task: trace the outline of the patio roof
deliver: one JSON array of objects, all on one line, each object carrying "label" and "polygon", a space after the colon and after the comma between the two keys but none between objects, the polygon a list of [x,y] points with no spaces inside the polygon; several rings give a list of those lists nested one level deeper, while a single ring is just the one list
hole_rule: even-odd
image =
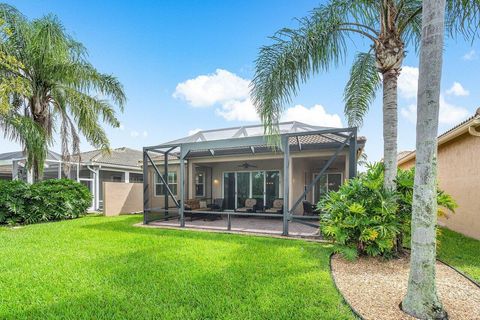
[{"label": "patio roof", "polygon": [[[255,153],[266,153],[271,152],[275,149],[268,145],[263,125],[255,125],[209,130],[203,130],[189,136],[164,143],[154,146],[145,147],[144,150],[176,155],[180,157],[185,157],[188,153],[188,158],[221,155],[229,155]],[[345,141],[356,128],[338,128],[315,126],[295,121],[278,124],[279,135],[283,138],[288,138],[288,144],[291,151],[313,150],[334,148]],[[357,149],[363,148],[366,139],[363,137],[357,138]]]}]

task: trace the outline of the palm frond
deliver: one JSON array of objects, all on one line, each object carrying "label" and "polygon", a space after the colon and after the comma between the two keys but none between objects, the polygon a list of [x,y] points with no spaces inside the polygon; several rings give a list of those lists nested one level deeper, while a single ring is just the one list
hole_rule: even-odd
[{"label": "palm frond", "polygon": [[350,71],[350,77],[346,85],[344,93],[344,98],[345,106],[344,110],[349,126],[361,126],[364,118],[369,109],[369,107],[375,98],[376,92],[379,88],[381,84],[381,79],[375,64],[376,59],[372,53],[368,52],[369,53],[358,53],[356,56]]},{"label": "palm frond", "polygon": [[[276,137],[278,130],[278,123],[285,106],[291,102],[292,97],[296,95],[301,85],[307,81],[311,76],[320,72],[328,71],[331,66],[335,66],[344,60],[347,48],[346,43],[349,33],[354,32],[374,39],[375,19],[370,1],[360,1],[334,0],[327,5],[323,5],[315,9],[308,18],[298,20],[300,26],[294,30],[286,28],[279,31],[271,38],[273,43],[260,49],[259,56],[256,61],[255,74],[251,84],[251,94],[253,102],[265,128],[265,133],[270,137]],[[354,20],[353,11],[356,15],[361,10],[365,10],[362,19]],[[278,145],[278,139],[272,139]]]}]

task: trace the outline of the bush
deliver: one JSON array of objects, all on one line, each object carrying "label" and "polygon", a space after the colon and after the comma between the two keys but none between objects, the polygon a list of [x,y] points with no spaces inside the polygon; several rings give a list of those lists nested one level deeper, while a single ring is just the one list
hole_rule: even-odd
[{"label": "bush", "polygon": [[1,183],[0,198],[0,224],[27,224],[76,218],[86,213],[87,210],[91,203],[91,195],[88,189],[83,185],[70,179],[52,179],[29,185],[21,181],[4,181]]},{"label": "bush", "polygon": [[[410,238],[411,211],[414,181],[414,170],[399,170],[397,176],[397,192],[386,191],[383,187],[383,164],[377,163],[368,166],[367,172],[360,174],[357,178],[351,179],[341,186],[338,191],[328,193],[326,197],[320,201],[319,206],[323,209],[324,213],[321,218],[322,231],[325,236],[335,241],[336,245],[335,250],[341,253],[348,259],[353,259],[359,255],[365,255],[391,257],[396,247],[396,240],[405,238]],[[442,207],[452,211],[456,208],[456,203],[451,197],[438,189],[439,214],[445,214]]]}]

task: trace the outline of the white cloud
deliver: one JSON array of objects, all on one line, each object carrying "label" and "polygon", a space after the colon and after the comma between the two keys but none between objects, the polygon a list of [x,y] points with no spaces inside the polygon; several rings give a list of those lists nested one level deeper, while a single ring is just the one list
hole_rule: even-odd
[{"label": "white cloud", "polygon": [[464,88],[459,82],[454,82],[451,88],[446,91],[446,92],[448,95],[461,96],[467,96],[469,95],[469,91]]},{"label": "white cloud", "polygon": [[297,121],[313,125],[331,127],[342,127],[342,123],[339,114],[329,114],[322,105],[317,104],[312,107],[308,108],[302,105],[296,105],[293,107],[286,110],[285,114],[282,118],[282,121]]},{"label": "white cloud", "polygon": [[473,60],[477,58],[477,54],[475,50],[473,49],[463,55],[463,60],[469,61]]},{"label": "white cloud", "polygon": [[189,136],[193,135],[199,132],[200,131],[202,131],[202,129],[198,128],[190,130],[189,129],[188,136]]},{"label": "white cloud", "polygon": [[399,95],[403,97],[408,99],[412,98],[416,98],[417,94],[418,80],[419,70],[417,67],[403,66],[398,81],[398,85]]},{"label": "white cloud", "polygon": [[[173,97],[186,100],[192,107],[210,107],[216,105],[215,113],[228,121],[236,121],[257,122],[260,120],[250,97],[249,90],[250,80],[245,79],[223,69],[217,69],[214,74],[205,75],[201,75],[178,84],[174,93]],[[308,109],[300,104],[286,110],[285,114],[282,118],[282,121],[299,121],[314,125],[324,126],[341,127],[341,122],[340,117],[336,114],[328,114],[323,106],[317,104]],[[189,136],[199,131],[191,130]]]},{"label": "white cloud", "polygon": [[144,138],[148,137],[148,132],[147,131],[143,131],[142,134]]},{"label": "white cloud", "polygon": [[196,76],[197,77],[178,84],[172,97],[186,100],[192,107],[209,107],[219,103],[221,104],[233,100],[243,100],[247,98],[249,94],[249,81],[238,76],[226,70],[218,69],[213,74]]},{"label": "white cloud", "polygon": [[[469,114],[468,110],[462,107],[451,104],[446,101],[443,95],[440,95],[440,100],[439,123],[447,125],[453,125],[465,119]],[[416,123],[417,110],[417,106],[414,104],[412,104],[407,107],[400,109],[401,115],[411,122]]]},{"label": "white cloud", "polygon": [[123,123],[120,123],[119,127],[118,128],[119,130],[124,131],[125,129],[125,127]]},{"label": "white cloud", "polygon": [[141,134],[137,131],[135,130],[133,130],[130,132],[130,136],[135,138],[136,137],[137,137]]},{"label": "white cloud", "polygon": [[242,100],[233,100],[227,101],[222,104],[221,108],[216,108],[216,114],[221,116],[227,120],[230,121],[236,120],[241,121],[251,121],[249,122],[259,121],[259,118],[256,112],[255,108],[253,104],[249,98]]}]

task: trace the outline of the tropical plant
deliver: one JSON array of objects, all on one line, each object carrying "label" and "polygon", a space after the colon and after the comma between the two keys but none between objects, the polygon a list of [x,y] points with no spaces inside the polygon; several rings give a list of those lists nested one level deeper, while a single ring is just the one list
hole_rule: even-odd
[{"label": "tropical plant", "polygon": [[[382,163],[367,164],[367,171],[348,181],[340,187],[338,191],[330,192],[320,201],[319,205],[324,213],[320,216],[323,235],[335,241],[335,250],[350,259],[363,255],[391,257],[399,252],[398,246],[402,247],[403,243],[397,243],[398,239],[408,241],[410,237],[412,204],[415,169],[405,170],[398,170],[396,180],[398,187],[395,191],[384,188],[384,169]],[[445,215],[449,212],[454,212],[457,205],[451,196],[439,189],[437,190],[438,214]]]},{"label": "tropical plant", "polygon": [[[357,36],[367,40],[370,44],[369,49],[356,55],[350,71],[350,77],[344,90],[345,112],[349,125],[360,126],[371,104],[374,100],[378,87],[383,86],[383,136],[384,140],[385,188],[394,189],[397,161],[397,84],[407,46],[417,47],[420,40],[422,5],[421,0],[332,0],[314,9],[308,17],[298,20],[300,26],[295,29],[283,28],[272,37],[273,43],[260,49],[259,56],[256,61],[256,68],[251,90],[253,101],[265,127],[265,131],[277,140],[278,123],[285,106],[299,90],[301,84],[305,82],[314,74],[327,71],[332,67],[344,62],[347,56],[349,39],[354,42],[358,40]],[[474,37],[480,22],[480,1],[449,0],[447,10],[447,27],[452,36],[459,34],[469,39]]]},{"label": "tropical plant", "polygon": [[19,180],[8,181],[4,180],[0,180],[0,224],[7,224],[11,225],[20,224],[28,224],[51,221],[77,218],[86,213],[92,201],[92,197],[88,189],[83,185],[75,181],[67,179],[55,179],[39,182],[31,185]]},{"label": "tropical plant", "polygon": [[417,102],[416,169],[414,183],[412,207],[410,272],[409,276],[407,292],[402,302],[402,309],[407,313],[417,318],[424,319],[449,319],[438,296],[436,286],[436,235],[435,230],[437,222],[437,202],[435,198],[437,173],[437,135],[438,129],[440,89],[444,43],[445,21],[445,0],[423,0],[422,34],[420,50],[420,57]]},{"label": "tropical plant", "polygon": [[27,166],[33,166],[35,178],[40,178],[48,148],[53,142],[55,132],[60,135],[63,159],[68,160],[71,154],[79,152],[79,135],[82,134],[90,144],[105,151],[109,151],[109,141],[100,123],[102,121],[115,127],[120,126],[113,104],[118,105],[122,111],[126,98],[121,84],[115,77],[98,72],[87,60],[87,52],[84,46],[69,35],[56,16],[50,15],[30,21],[14,8],[6,4],[0,4],[0,17],[5,26],[1,31],[0,53],[13,58],[19,62],[13,69],[0,64],[0,80],[11,79],[20,79],[22,83],[28,83],[28,91],[17,93],[0,92],[0,97],[7,95],[9,104],[8,113],[4,118],[17,119],[21,116],[28,116],[40,129],[44,136],[42,148],[32,148],[30,135],[24,135],[18,127],[5,120],[0,123],[9,137],[17,137],[19,141],[23,142],[28,156]]}]

